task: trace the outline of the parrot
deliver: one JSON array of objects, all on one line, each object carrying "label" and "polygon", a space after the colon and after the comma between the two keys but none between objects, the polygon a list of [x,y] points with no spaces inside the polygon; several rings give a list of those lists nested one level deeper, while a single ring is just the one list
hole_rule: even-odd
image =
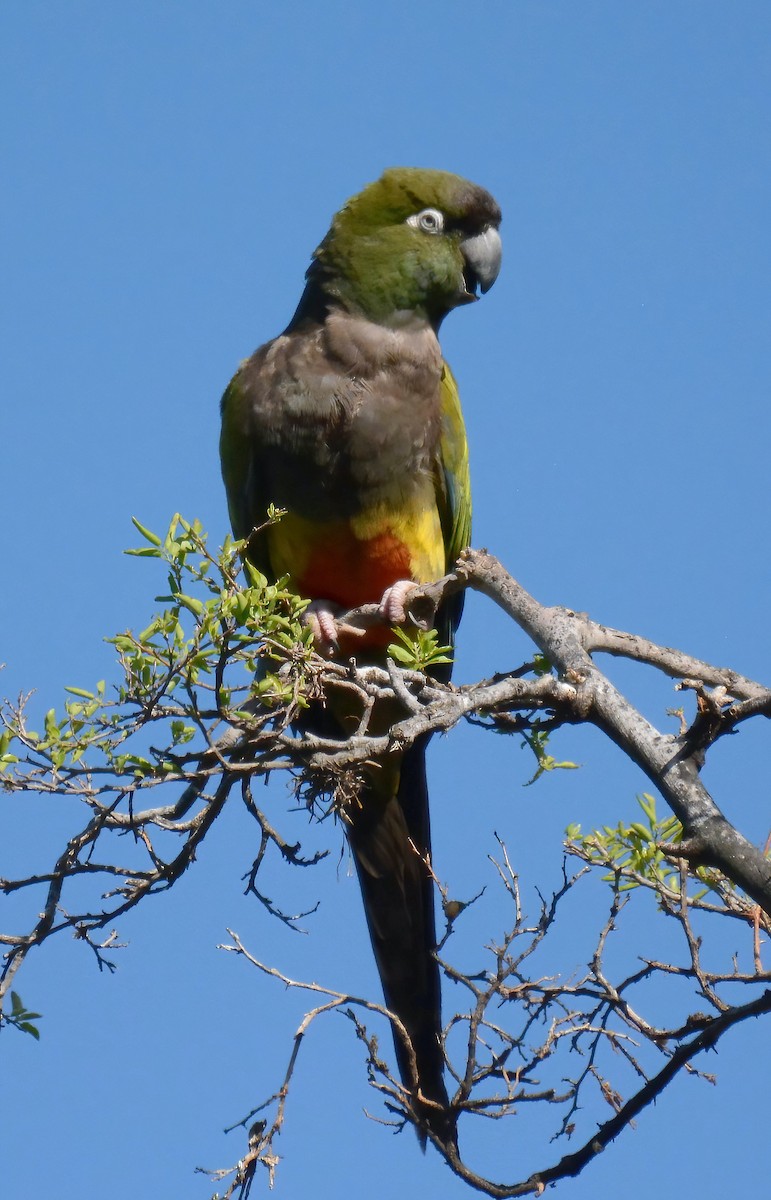
[{"label": "parrot", "polygon": [[[299,304],[285,331],[256,350],[240,367],[222,396],[220,454],[231,525],[253,565],[271,581],[285,578],[291,591],[312,602],[306,616],[319,652],[342,661],[384,665],[391,626],[404,622],[409,589],[446,575],[470,540],[471,504],[467,439],[457,386],[437,340],[441,322],[452,309],[473,303],[495,283],[501,265],[500,208],[489,192],[457,175],[436,169],[394,166],[343,205],[312,257]],[[356,802],[347,804],[343,822],[360,884],[370,937],[387,1007],[409,1037],[393,1026],[397,1062],[423,1148],[429,1131],[444,1146],[457,1146],[457,1115],[451,1108],[446,1087],[425,756],[429,736],[362,768]],[[339,737],[357,725],[360,714],[331,698],[324,710],[313,707],[306,727]],[[335,621],[341,611],[379,602],[384,625],[354,639]],[[462,611],[462,592],[441,605],[434,621],[441,644],[451,644]],[[406,712],[395,701],[374,714],[369,732],[383,733]],[[271,504],[284,513],[277,522],[265,521]]]}]

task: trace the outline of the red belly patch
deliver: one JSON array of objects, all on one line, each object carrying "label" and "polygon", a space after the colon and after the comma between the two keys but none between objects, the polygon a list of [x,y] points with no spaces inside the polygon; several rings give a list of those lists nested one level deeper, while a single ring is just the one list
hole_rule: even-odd
[{"label": "red belly patch", "polygon": [[334,537],[324,539],[311,549],[303,570],[296,577],[295,582],[299,593],[312,599],[327,599],[347,608],[369,603],[379,602],[384,591],[397,580],[411,578],[411,557],[406,544],[388,530],[366,541],[358,540],[348,531],[337,527]]}]

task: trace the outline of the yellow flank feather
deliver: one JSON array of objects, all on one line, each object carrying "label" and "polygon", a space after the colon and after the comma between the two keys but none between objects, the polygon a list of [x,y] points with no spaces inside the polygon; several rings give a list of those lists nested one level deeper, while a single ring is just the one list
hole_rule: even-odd
[{"label": "yellow flank feather", "polygon": [[352,518],[350,523],[353,534],[362,543],[375,541],[386,531],[409,550],[410,572],[406,577],[418,582],[430,582],[443,576],[445,568],[445,551],[441,527],[435,497],[432,489],[424,507],[418,508],[410,507],[395,511],[388,506],[379,506],[370,511]]}]

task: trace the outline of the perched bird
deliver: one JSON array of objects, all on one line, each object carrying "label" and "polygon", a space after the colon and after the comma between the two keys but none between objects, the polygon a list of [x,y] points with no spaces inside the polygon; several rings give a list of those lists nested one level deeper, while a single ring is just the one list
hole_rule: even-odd
[{"label": "perched bird", "polygon": [[[489,192],[455,175],[435,170],[393,167],[342,206],[312,260],[298,307],[284,333],[259,348],[240,368],[222,398],[221,460],[234,534],[249,541],[250,560],[271,580],[286,575],[297,594],[314,601],[309,617],[319,649],[366,663],[383,663],[388,630],[349,641],[335,623],[335,613],[380,600],[385,621],[395,624],[404,619],[404,601],[410,586],[442,577],[469,541],[471,510],[466,434],[455,381],[443,358],[436,333],[448,311],[471,302],[493,285],[501,264],[500,209]],[[407,1030],[413,1054],[395,1029],[396,1058],[425,1142],[427,1128],[445,1144],[456,1144],[455,1122],[444,1081],[439,969],[435,957],[434,885],[429,871],[430,837],[424,739],[407,750],[365,767],[357,798],[345,811],[347,837],[356,863],[371,938],[387,1005]],[[358,719],[337,698],[307,720],[338,735]],[[436,621],[441,643],[451,642],[463,602],[456,598],[440,608]],[[393,703],[376,712],[371,730],[382,733],[403,714]],[[281,520],[260,531],[271,503],[287,511]]]}]

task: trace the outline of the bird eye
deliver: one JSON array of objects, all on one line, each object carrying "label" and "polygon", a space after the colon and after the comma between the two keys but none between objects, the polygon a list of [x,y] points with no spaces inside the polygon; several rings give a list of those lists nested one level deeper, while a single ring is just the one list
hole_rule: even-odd
[{"label": "bird eye", "polygon": [[439,210],[432,208],[427,208],[418,213],[408,217],[406,223],[427,233],[436,234],[443,232],[444,226],[444,216]]}]

